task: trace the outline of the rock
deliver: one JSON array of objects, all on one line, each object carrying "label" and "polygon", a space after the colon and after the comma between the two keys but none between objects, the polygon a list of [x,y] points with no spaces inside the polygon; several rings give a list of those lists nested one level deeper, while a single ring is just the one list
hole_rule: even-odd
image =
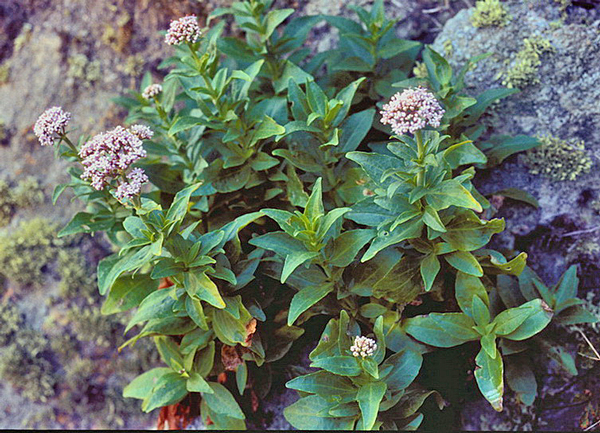
[{"label": "rock", "polygon": [[[442,53],[445,45],[452,44],[449,60],[453,67],[460,67],[468,58],[491,51],[492,56],[482,61],[466,75],[467,92],[473,95],[489,88],[501,86],[508,68],[514,65],[516,55],[523,47],[525,38],[542,38],[550,42],[555,52],[541,54],[538,75],[539,82],[524,87],[521,92],[508,98],[496,106],[489,121],[493,127],[494,134],[552,136],[569,141],[584,141],[587,154],[594,166],[589,173],[580,175],[573,181],[556,181],[544,176],[531,174],[524,155],[512,156],[497,169],[481,172],[479,186],[482,192],[488,194],[507,188],[520,188],[534,195],[539,201],[540,209],[536,211],[529,207],[505,209],[511,216],[507,221],[508,232],[512,232],[512,247],[519,237],[532,233],[540,226],[550,226],[561,221],[559,216],[568,215],[574,220],[576,229],[590,228],[600,225],[600,216],[592,204],[600,195],[600,178],[597,174],[597,165],[600,154],[600,88],[596,85],[600,80],[600,36],[597,10],[588,11],[588,20],[581,19],[582,10],[573,6],[568,10],[575,16],[561,23],[561,12],[558,2],[542,0],[525,2],[512,0],[503,3],[513,19],[504,26],[475,28],[470,21],[471,10],[463,10],[447,22],[432,46]],[[545,269],[547,278],[554,280],[563,272],[566,264],[564,259],[562,265]],[[587,234],[599,240],[600,232]],[[561,160],[547,162],[559,167]],[[590,24],[581,21],[597,20]]]}]

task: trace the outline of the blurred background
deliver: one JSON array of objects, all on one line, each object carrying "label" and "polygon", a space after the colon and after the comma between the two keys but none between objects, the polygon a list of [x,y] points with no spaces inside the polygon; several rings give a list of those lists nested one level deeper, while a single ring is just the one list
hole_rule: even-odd
[{"label": "blurred background", "polygon": [[[156,67],[171,52],[159,32],[167,28],[170,20],[194,12],[203,25],[210,10],[231,4],[229,0],[0,0],[0,377],[0,428],[155,428],[158,414],[142,414],[139,401],[122,399],[121,390],[133,377],[159,363],[151,341],[142,341],[118,354],[126,317],[103,316],[95,278],[96,263],[111,250],[103,237],[82,235],[57,239],[55,234],[81,206],[67,191],[53,207],[51,198],[54,185],[67,181],[64,163],[54,159],[51,148],[41,148],[31,130],[36,119],[48,107],[58,105],[74,114],[70,125],[89,135],[120,125],[127,114],[110,100],[139,86],[142,75],[150,70],[158,83],[164,73]],[[493,197],[498,216],[507,218],[507,231],[494,241],[504,249],[528,252],[531,266],[551,285],[572,264],[578,264],[582,281],[579,295],[600,318],[600,178],[597,165],[600,151],[600,8],[598,1],[544,0],[509,0],[504,3],[512,18],[501,27],[475,27],[470,19],[476,0],[385,0],[387,14],[398,19],[397,35],[431,44],[457,67],[470,57],[487,52],[494,53],[466,76],[471,93],[515,82],[523,91],[494,108],[485,120],[500,133],[538,135],[544,144],[538,149],[506,159],[498,168],[480,174],[477,188]],[[597,362],[584,355],[594,355],[576,329],[559,336],[577,360],[578,375],[553,366],[538,372],[544,386],[534,407],[524,408],[509,400],[505,412],[496,414],[476,398],[448,411],[451,422],[465,429],[543,429],[566,430],[588,428],[600,412]],[[351,5],[369,5],[373,0],[275,0],[275,6],[295,8],[299,14],[328,14],[352,17]],[[338,34],[322,23],[310,33],[308,44],[316,53],[334,46]],[[514,188],[525,190],[538,201],[536,206],[493,193]],[[265,412],[273,419],[281,418],[281,403],[265,401]],[[597,329],[590,325],[584,330],[593,345],[600,347]],[[531,45],[531,41],[548,41],[549,45]]]}]

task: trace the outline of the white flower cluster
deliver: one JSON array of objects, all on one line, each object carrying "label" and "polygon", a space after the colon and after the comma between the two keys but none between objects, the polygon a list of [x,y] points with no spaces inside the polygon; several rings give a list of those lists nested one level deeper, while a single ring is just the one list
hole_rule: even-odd
[{"label": "white flower cluster", "polygon": [[368,356],[372,356],[377,349],[377,345],[374,339],[366,337],[360,336],[356,336],[353,344],[350,349],[354,357],[360,357],[364,358]]},{"label": "white flower cluster", "polygon": [[39,117],[34,126],[34,133],[38,138],[42,146],[53,146],[55,138],[65,134],[65,130],[71,118],[71,113],[65,111],[60,107],[56,106],[48,109]]},{"label": "white flower cluster", "polygon": [[394,134],[401,135],[411,132],[413,134],[417,131],[425,128],[427,124],[435,128],[439,127],[445,111],[433,94],[423,87],[410,88],[396,94],[392,97],[389,103],[383,106],[381,124],[390,124]]},{"label": "white flower cluster", "polygon": [[172,21],[165,37],[165,42],[169,45],[179,45],[184,42],[188,42],[193,43],[197,41],[201,34],[201,30],[198,24],[197,17],[194,15],[189,15],[176,20]]},{"label": "white flower cluster", "polygon": [[143,98],[147,99],[148,100],[152,99],[162,92],[163,90],[162,86],[159,84],[151,84],[145,88],[142,94]]}]

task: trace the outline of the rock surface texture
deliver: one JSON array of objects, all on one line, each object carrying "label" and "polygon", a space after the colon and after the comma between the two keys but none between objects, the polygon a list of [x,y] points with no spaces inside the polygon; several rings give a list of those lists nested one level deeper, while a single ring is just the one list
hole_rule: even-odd
[{"label": "rock surface texture", "polygon": [[[523,189],[538,199],[539,209],[507,199],[500,206],[498,217],[505,217],[508,230],[495,240],[498,248],[525,251],[529,254],[528,262],[547,283],[554,284],[570,264],[578,264],[581,281],[579,297],[588,300],[590,309],[598,313],[599,256],[600,248],[600,177],[597,172],[600,155],[600,87],[600,23],[598,11],[591,2],[577,2],[562,11],[558,2],[548,0],[510,1],[503,2],[512,19],[502,27],[474,27],[470,19],[474,9],[462,10],[448,22],[433,44],[435,49],[446,54],[453,67],[461,67],[469,58],[488,52],[493,54],[466,75],[467,92],[474,95],[506,83],[509,72],[522,58],[516,54],[525,47],[525,39],[548,41],[553,49],[539,54],[539,68],[531,70],[531,81],[516,94],[496,105],[487,119],[495,134],[545,136],[551,136],[570,143],[585,142],[585,152],[578,152],[574,149],[561,153],[546,147],[543,153],[526,152],[510,157],[497,167],[478,174],[478,187],[482,193],[490,194],[509,188]],[[598,407],[598,397],[588,392],[596,387],[597,366],[591,368],[584,357],[576,356],[580,375],[571,377],[550,367],[536,372],[541,389],[533,407],[518,405],[509,390],[505,412],[497,414],[482,401],[466,404],[461,416],[464,430],[574,430],[584,428],[590,412]],[[572,329],[558,337],[574,355],[582,347],[580,335]],[[587,331],[593,343],[598,344],[597,329],[590,326]],[[546,174],[534,174],[533,165],[544,168]],[[574,179],[560,181],[556,178]]]}]

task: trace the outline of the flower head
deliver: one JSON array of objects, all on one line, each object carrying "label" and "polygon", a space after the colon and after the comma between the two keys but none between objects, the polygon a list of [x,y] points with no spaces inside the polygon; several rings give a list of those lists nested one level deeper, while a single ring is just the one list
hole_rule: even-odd
[{"label": "flower head", "polygon": [[46,110],[37,120],[34,127],[34,133],[38,138],[42,146],[53,146],[55,138],[64,134],[67,126],[71,118],[71,113],[65,111],[60,107],[56,106]]},{"label": "flower head", "polygon": [[132,198],[140,194],[142,186],[145,183],[149,180],[143,169],[139,168],[133,168],[131,172],[126,175],[127,181],[120,179],[117,188],[115,191],[115,195],[118,200],[122,202]]},{"label": "flower head", "polygon": [[82,179],[91,181],[91,185],[97,190],[102,190],[111,180],[115,179],[124,173],[135,161],[146,156],[142,141],[134,131],[119,126],[111,130],[97,135],[83,145],[80,150],[79,154],[82,159],[82,163],[85,168],[81,176]]},{"label": "flower head", "polygon": [[148,100],[152,99],[162,92],[163,90],[162,86],[159,84],[151,84],[145,88],[142,94],[143,98],[147,99]]},{"label": "flower head", "polygon": [[171,21],[170,26],[165,37],[165,42],[169,45],[179,45],[184,42],[188,42],[193,43],[197,41],[201,34],[201,30],[199,26],[195,15],[189,15],[177,20]]},{"label": "flower head", "polygon": [[374,339],[366,337],[360,336],[356,336],[353,344],[350,349],[354,357],[360,356],[364,358],[368,356],[372,356],[377,349],[377,345]]},{"label": "flower head", "polygon": [[151,139],[154,135],[154,132],[148,127],[144,125],[141,125],[137,124],[130,127],[129,130],[141,140],[147,140]]},{"label": "flower head", "polygon": [[433,127],[439,127],[440,123],[445,111],[432,93],[423,87],[406,89],[394,95],[389,102],[383,106],[381,124],[390,124],[394,133],[398,135],[415,132],[422,129],[428,124]]}]

